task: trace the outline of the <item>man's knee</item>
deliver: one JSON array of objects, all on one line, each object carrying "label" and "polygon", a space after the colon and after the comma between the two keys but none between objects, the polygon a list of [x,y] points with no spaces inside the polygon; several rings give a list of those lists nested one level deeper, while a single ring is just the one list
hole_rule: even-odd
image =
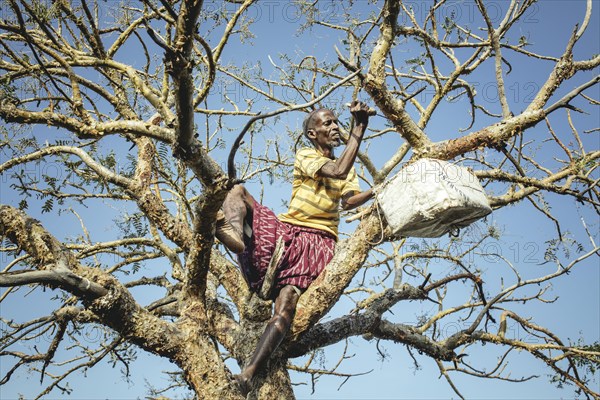
[{"label": "man's knee", "polygon": [[297,300],[300,295],[300,290],[294,286],[292,285],[285,285],[280,291],[279,295],[284,297],[283,298],[287,301],[285,302],[290,302],[297,301]]},{"label": "man's knee", "polygon": [[241,184],[235,184],[230,191],[229,195],[231,196],[235,196],[240,197],[244,195],[244,191],[245,193],[247,191],[243,185]]},{"label": "man's knee", "polygon": [[275,314],[284,315],[287,317],[292,317],[295,312],[295,310],[299,297],[295,287],[290,285],[287,285],[281,289],[279,293],[276,301]]}]

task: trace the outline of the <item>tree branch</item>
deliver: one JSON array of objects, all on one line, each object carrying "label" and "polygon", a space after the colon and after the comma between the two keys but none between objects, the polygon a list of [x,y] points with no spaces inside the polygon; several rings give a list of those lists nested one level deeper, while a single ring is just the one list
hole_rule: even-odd
[{"label": "tree branch", "polygon": [[380,29],[380,35],[371,55],[368,73],[364,81],[364,87],[388,120],[392,122],[396,129],[411,146],[416,153],[420,153],[424,151],[431,145],[431,141],[427,136],[416,124],[405,109],[403,102],[394,99],[385,86],[385,63],[397,33],[397,22],[399,11],[399,2],[392,0],[386,0],[384,4],[383,17]]},{"label": "tree branch", "polygon": [[250,118],[236,139],[230,151],[228,159],[228,174],[230,180],[236,180],[235,160],[234,162],[235,155],[246,133],[255,121],[276,116],[285,112],[299,110],[313,106],[321,101],[331,94],[334,90],[343,85],[359,74],[359,71],[355,71],[346,77],[337,82],[329,88],[321,95],[306,103],[291,106],[287,106],[267,113],[258,115]]},{"label": "tree branch", "polygon": [[47,271],[23,271],[4,273],[0,274],[0,287],[19,286],[33,284],[40,284],[60,288],[73,294],[80,297],[86,297],[92,299],[106,295],[109,291],[102,286],[90,281],[88,278],[83,278],[66,269],[58,268],[52,268]]}]

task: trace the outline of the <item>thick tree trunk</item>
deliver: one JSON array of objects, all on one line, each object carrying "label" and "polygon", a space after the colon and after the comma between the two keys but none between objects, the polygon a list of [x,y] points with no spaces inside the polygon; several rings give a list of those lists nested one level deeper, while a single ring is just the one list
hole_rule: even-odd
[{"label": "thick tree trunk", "polygon": [[261,374],[255,378],[255,386],[257,389],[250,393],[249,399],[263,400],[280,399],[295,399],[288,371],[286,367],[287,363],[286,359],[282,358],[272,357],[267,366]]},{"label": "thick tree trunk", "polygon": [[243,398],[231,377],[212,338],[207,335],[199,335],[193,334],[187,339],[189,342],[185,348],[186,350],[179,353],[176,358],[176,363],[181,366],[185,373],[185,377],[192,387],[199,399],[241,399]]}]

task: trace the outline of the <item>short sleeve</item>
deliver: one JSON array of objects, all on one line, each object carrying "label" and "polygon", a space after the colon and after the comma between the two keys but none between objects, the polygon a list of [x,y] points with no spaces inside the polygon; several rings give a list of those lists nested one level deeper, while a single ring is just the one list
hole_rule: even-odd
[{"label": "short sleeve", "polygon": [[347,193],[356,192],[360,192],[360,188],[357,175],[354,167],[352,167],[346,179],[344,186],[342,190],[342,196],[346,195]]},{"label": "short sleeve", "polygon": [[304,174],[308,176],[313,179],[317,179],[317,173],[321,168],[324,165],[332,160],[319,154],[315,149],[308,148],[304,148],[299,150],[296,157],[296,167]]}]

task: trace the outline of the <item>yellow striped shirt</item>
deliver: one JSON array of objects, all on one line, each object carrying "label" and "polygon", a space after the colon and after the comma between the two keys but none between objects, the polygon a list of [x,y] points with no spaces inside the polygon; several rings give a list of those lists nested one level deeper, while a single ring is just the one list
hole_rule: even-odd
[{"label": "yellow striped shirt", "polygon": [[353,166],[345,180],[321,177],[317,175],[322,166],[331,160],[314,148],[303,148],[297,151],[293,174],[292,194],[288,212],[279,215],[279,219],[283,222],[322,230],[332,234],[337,237],[338,233],[340,199],[347,193],[360,190],[355,170]]}]

